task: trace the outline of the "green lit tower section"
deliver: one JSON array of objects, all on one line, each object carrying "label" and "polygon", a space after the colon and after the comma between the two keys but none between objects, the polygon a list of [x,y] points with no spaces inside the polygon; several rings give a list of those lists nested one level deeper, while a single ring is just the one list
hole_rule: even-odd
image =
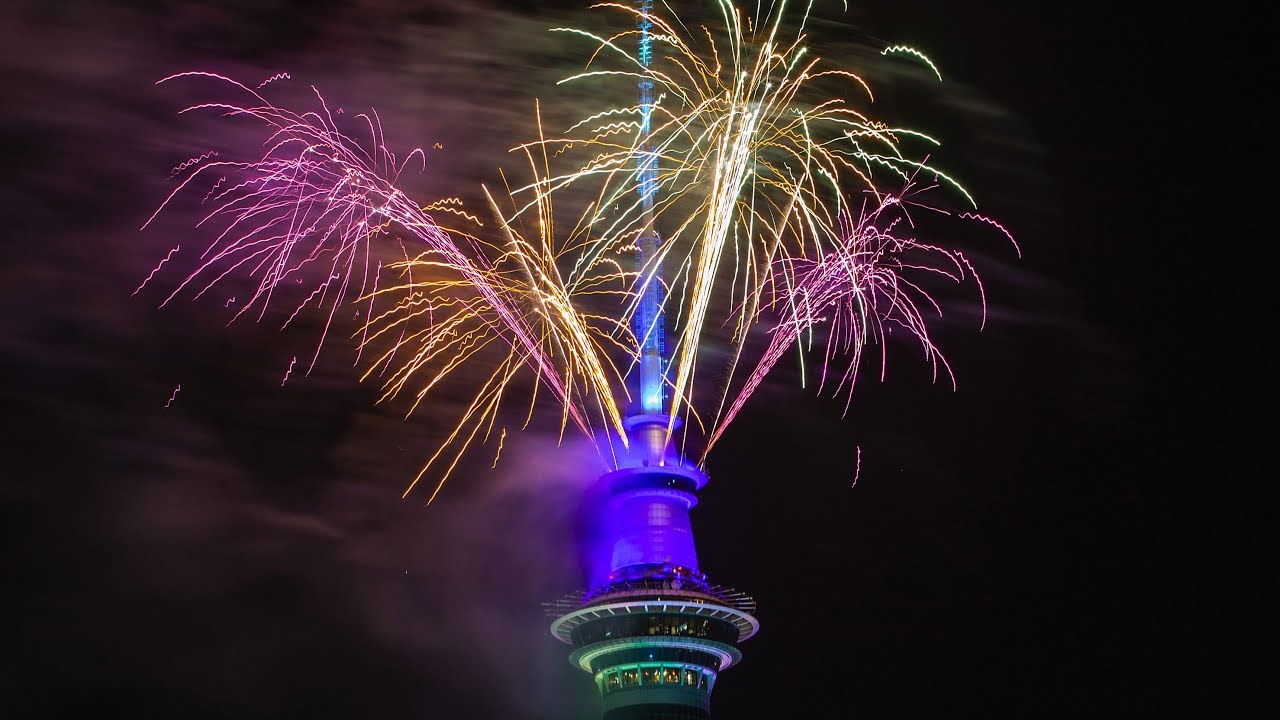
[{"label": "green lit tower section", "polygon": [[[599,479],[601,502],[593,516],[594,530],[584,542],[589,587],[551,604],[552,635],[573,647],[569,662],[592,674],[602,698],[603,720],[704,720],[710,717],[710,695],[720,674],[743,658],[738,645],[758,632],[754,601],[742,593],[711,583],[699,569],[689,513],[709,478],[671,446],[670,437],[680,421],[670,416],[666,395],[663,300],[659,249],[662,243],[654,225],[654,205],[657,192],[657,150],[649,141],[654,83],[646,76],[639,81],[642,144],[637,162],[637,185],[643,205],[643,222],[637,241],[636,262],[642,285],[632,327],[639,344],[639,359],[629,378],[632,398],[625,421],[628,448],[615,467]],[[639,0],[639,61],[647,70],[652,59],[651,0]]]},{"label": "green lit tower section", "polygon": [[757,631],[753,601],[741,594],[697,580],[686,587],[670,573],[655,572],[648,577],[620,582],[584,595],[580,604],[566,597],[551,628],[556,637],[574,647],[569,662],[592,674],[600,694],[604,720],[706,720],[710,718],[710,696],[720,673],[743,658],[737,645]]}]

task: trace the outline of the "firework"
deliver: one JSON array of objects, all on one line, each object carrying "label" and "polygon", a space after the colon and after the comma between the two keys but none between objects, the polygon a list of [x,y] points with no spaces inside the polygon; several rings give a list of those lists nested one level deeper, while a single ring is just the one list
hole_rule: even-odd
[{"label": "firework", "polygon": [[[188,107],[181,112],[206,111],[261,121],[268,136],[263,153],[247,161],[209,160],[210,154],[183,163],[173,171],[182,179],[144,228],[182,192],[192,192],[202,178],[213,179],[203,201],[211,206],[197,225],[214,228],[214,239],[193,268],[160,305],[165,305],[187,290],[196,299],[235,273],[249,276],[256,286],[231,319],[253,311],[262,319],[273,302],[290,303],[285,326],[310,306],[326,318],[316,350],[317,356],[341,307],[354,304],[364,319],[353,336],[358,350],[379,350],[363,376],[382,376],[384,398],[398,396],[416,381],[410,413],[445,379],[470,360],[496,345],[502,354],[452,432],[422,472],[444,457],[451,458],[442,480],[482,429],[489,432],[511,380],[525,370],[561,404],[563,423],[596,437],[606,421],[618,432],[622,427],[602,361],[607,358],[592,336],[593,319],[580,313],[562,288],[548,236],[525,238],[516,227],[499,222],[504,237],[488,243],[473,233],[482,225],[450,199],[421,207],[395,186],[410,162],[423,162],[422,150],[413,150],[401,161],[386,147],[376,113],[354,115],[368,133],[364,143],[342,132],[322,97],[316,92],[317,110],[298,112],[278,107],[245,84],[212,73],[188,72],[162,79],[207,78],[222,83],[250,102],[208,102]],[[377,244],[400,247],[402,258],[383,264]],[[432,212],[460,218],[460,227],[437,223]],[[179,249],[175,247],[145,280],[144,286]],[[549,197],[541,205],[549,213]]]},{"label": "firework", "polygon": [[[562,431],[572,426],[597,443],[605,466],[615,465],[628,440],[622,414],[634,402],[627,383],[659,325],[636,319],[646,292],[660,287],[661,312],[672,320],[662,381],[671,435],[679,420],[706,441],[694,461],[701,463],[764,379],[791,348],[817,356],[818,388],[850,396],[867,348],[898,327],[917,340],[936,372],[951,373],[928,331],[928,317],[941,311],[921,277],[980,283],[963,253],[917,237],[913,211],[999,225],[972,211],[970,195],[928,159],[937,142],[921,132],[877,122],[864,111],[872,90],[859,75],[810,55],[805,44],[805,16],[777,3],[753,16],[721,0],[719,25],[693,25],[612,2],[594,7],[626,16],[629,28],[644,19],[654,47],[651,63],[631,56],[639,29],[603,36],[572,28],[556,29],[591,43],[583,69],[563,83],[648,83],[654,91],[646,102],[596,109],[557,133],[545,134],[538,114],[534,139],[514,146],[528,164],[499,191],[484,187],[489,222],[463,212],[454,200],[418,205],[398,188],[401,173],[426,161],[420,149],[399,160],[387,148],[376,113],[356,115],[365,136],[360,142],[345,134],[317,92],[315,110],[296,112],[274,106],[255,88],[208,73],[185,73],[163,81],[202,76],[227,84],[243,101],[188,107],[258,120],[267,132],[266,150],[247,162],[202,155],[176,168],[180,185],[162,206],[205,179],[207,211],[200,224],[217,227],[212,244],[165,302],[185,291],[198,297],[232,273],[246,274],[257,283],[235,318],[290,297],[289,322],[308,306],[326,317],[321,345],[341,307],[355,305],[363,318],[352,338],[366,363],[363,378],[380,377],[384,399],[411,393],[410,413],[461,366],[487,360],[460,419],[413,483],[437,467],[435,494],[468,447],[489,437],[517,376],[532,377],[528,415],[545,389],[560,409]],[[625,265],[640,238],[661,228],[662,243],[643,267]],[[966,212],[951,211],[930,199],[941,191],[966,203]],[[937,72],[930,61],[912,48],[896,46],[885,51],[919,59]],[[570,222],[557,222],[557,207],[567,204]],[[717,342],[725,349],[710,360],[703,351]]]},{"label": "firework", "polygon": [[[623,15],[632,28],[607,37],[572,28],[556,29],[593,43],[586,69],[565,79],[565,84],[617,80],[654,87],[654,101],[601,109],[582,118],[564,134],[539,143],[582,163],[520,190],[535,197],[589,187],[595,199],[579,221],[591,235],[568,283],[591,282],[600,260],[626,252],[653,226],[665,230],[660,252],[629,278],[631,299],[622,314],[631,319],[647,286],[665,280],[663,313],[676,322],[669,332],[667,386],[673,430],[677,416],[705,433],[704,457],[783,353],[816,335],[823,336],[819,387],[851,392],[866,347],[896,326],[916,337],[928,360],[949,373],[945,360],[929,337],[926,314],[941,310],[915,276],[934,275],[981,284],[962,252],[916,238],[911,213],[916,210],[992,222],[974,213],[958,214],[933,204],[932,196],[947,191],[970,209],[974,202],[967,191],[928,160],[938,141],[923,133],[873,120],[864,110],[873,92],[861,76],[811,55],[805,44],[806,15],[777,2],[755,16],[721,0],[719,26],[691,26],[677,18],[649,14],[622,3],[600,3],[596,8]],[[727,328],[727,361],[704,361],[700,353],[718,340]],[[631,53],[642,34],[652,35],[652,63]],[[930,60],[914,49],[897,46],[884,51],[916,58],[938,73]],[[695,394],[696,379],[711,372],[716,387]]]}]

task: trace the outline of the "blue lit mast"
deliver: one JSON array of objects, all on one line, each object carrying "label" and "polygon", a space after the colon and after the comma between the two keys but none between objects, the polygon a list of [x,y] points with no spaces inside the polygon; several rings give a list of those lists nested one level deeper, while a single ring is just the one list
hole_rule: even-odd
[{"label": "blue lit mast", "polygon": [[743,658],[737,645],[758,631],[754,600],[738,591],[711,584],[699,569],[689,514],[708,478],[671,446],[671,431],[679,423],[668,414],[660,242],[655,220],[658,155],[650,133],[655,87],[648,73],[652,60],[652,0],[638,0],[638,60],[645,70],[638,84],[641,122],[637,162],[637,183],[643,210],[637,241],[636,259],[640,297],[632,322],[640,356],[628,382],[631,395],[624,422],[630,445],[613,470],[600,478],[603,501],[595,509],[593,534],[586,539],[588,587],[551,605],[553,636],[574,647],[569,662],[592,674],[602,698],[603,720],[646,720],[652,718],[709,719],[710,695],[719,673]]},{"label": "blue lit mast", "polygon": [[[642,223],[637,242],[636,261],[643,285],[639,305],[633,320],[633,329],[638,340],[639,356],[636,387],[639,403],[628,409],[628,415],[659,415],[665,412],[665,379],[663,289],[659,248],[661,241],[656,228],[654,207],[657,191],[658,154],[651,137],[651,121],[654,103],[654,86],[651,78],[646,75],[638,83],[640,94],[640,151],[637,158],[638,187],[642,204]],[[652,61],[652,0],[640,0],[638,60],[647,73]]]}]

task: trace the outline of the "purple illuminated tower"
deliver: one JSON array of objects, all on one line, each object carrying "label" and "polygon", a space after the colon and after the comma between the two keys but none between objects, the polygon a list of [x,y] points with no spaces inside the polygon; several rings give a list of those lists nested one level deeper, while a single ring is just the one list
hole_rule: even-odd
[{"label": "purple illuminated tower", "polygon": [[[656,148],[645,146],[636,167],[645,220],[637,244],[636,261],[644,285],[632,327],[639,341],[639,360],[630,377],[632,402],[625,423],[630,448],[615,470],[600,477],[598,488],[602,497],[587,551],[588,588],[553,604],[552,634],[574,648],[569,662],[593,674],[602,698],[604,720],[702,720],[710,717],[710,694],[719,673],[742,658],[737,645],[757,632],[754,601],[742,594],[710,583],[699,569],[689,514],[708,478],[674,449],[669,439],[678,421],[668,415],[665,377],[663,291],[658,251],[661,241],[654,225],[657,160]],[[653,0],[640,0],[638,62],[649,68],[652,50],[650,15]],[[652,81],[640,81],[641,138],[647,138],[654,99]]]}]

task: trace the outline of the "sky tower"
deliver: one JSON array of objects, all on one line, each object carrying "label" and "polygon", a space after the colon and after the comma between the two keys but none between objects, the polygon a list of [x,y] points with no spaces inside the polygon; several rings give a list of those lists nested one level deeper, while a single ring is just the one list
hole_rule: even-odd
[{"label": "sky tower", "polygon": [[[737,646],[758,631],[754,600],[741,593],[710,583],[698,565],[689,513],[708,478],[673,447],[670,438],[679,421],[668,414],[666,399],[663,298],[659,249],[661,240],[654,224],[654,206],[657,190],[657,150],[652,144],[642,146],[637,163],[637,183],[643,206],[643,220],[637,242],[636,263],[643,284],[632,328],[638,340],[639,359],[629,378],[632,401],[624,421],[630,448],[615,470],[602,475],[597,486],[601,496],[586,554],[588,587],[553,604],[552,634],[573,647],[569,662],[593,675],[602,699],[603,720],[702,720],[710,717],[710,695],[719,674],[742,658]],[[651,0],[638,0],[638,61],[647,69],[652,61]],[[645,77],[639,83],[641,138],[648,142],[655,87]]]}]

